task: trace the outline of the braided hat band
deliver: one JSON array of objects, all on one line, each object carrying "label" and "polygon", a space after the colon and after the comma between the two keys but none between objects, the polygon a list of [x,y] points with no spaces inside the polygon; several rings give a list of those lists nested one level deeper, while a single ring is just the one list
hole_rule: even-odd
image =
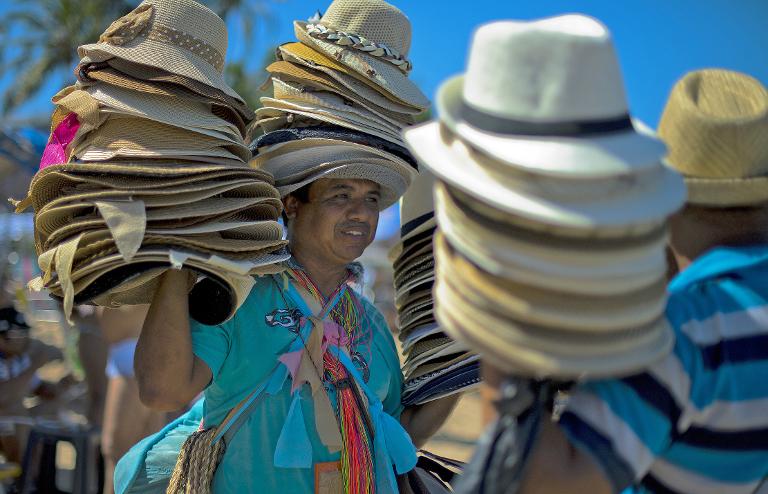
[{"label": "braided hat band", "polygon": [[307,32],[311,37],[319,39],[342,46],[358,50],[363,52],[369,55],[377,57],[397,67],[402,72],[406,74],[413,68],[412,63],[397,51],[388,47],[387,45],[368,40],[361,36],[355,34],[332,30],[318,23],[310,23],[306,25]]}]

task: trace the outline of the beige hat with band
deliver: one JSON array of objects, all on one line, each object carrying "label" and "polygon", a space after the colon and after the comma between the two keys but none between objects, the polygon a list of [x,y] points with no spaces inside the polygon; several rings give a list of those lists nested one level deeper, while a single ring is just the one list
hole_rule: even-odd
[{"label": "beige hat with band", "polygon": [[100,37],[97,43],[83,45],[78,48],[79,56],[111,55],[128,61],[151,66],[188,77],[220,90],[237,99],[237,93],[227,85],[222,76],[227,48],[227,30],[224,21],[208,8],[192,0],[145,0],[134,10],[112,23]]},{"label": "beige hat with band", "polygon": [[436,245],[438,252],[437,275],[456,290],[461,291],[468,300],[478,304],[481,298],[496,301],[500,313],[508,313],[511,318],[524,322],[565,330],[593,332],[607,332],[628,327],[640,326],[658,319],[664,311],[666,300],[664,275],[660,276],[654,284],[626,294],[607,294],[603,296],[591,296],[538,288],[532,285],[496,276],[481,269],[452,249],[442,236],[438,235]]},{"label": "beige hat with band", "polygon": [[397,8],[381,0],[334,0],[319,21],[312,23],[294,21],[294,31],[299,41],[336,60],[381,89],[414,106],[424,109],[429,106],[429,101],[408,77],[412,64],[407,58],[411,41],[411,25],[407,17]]},{"label": "beige hat with band", "polygon": [[280,46],[277,51],[280,59],[295,63],[320,73],[336,81],[345,87],[347,91],[360,95],[377,105],[397,112],[415,114],[423,113],[426,109],[414,106],[390,93],[383,93],[374,85],[346,67],[312,48],[301,43],[289,43]]},{"label": "beige hat with band", "polygon": [[318,92],[330,92],[365,108],[375,113],[386,117],[401,124],[411,124],[415,122],[414,111],[404,107],[399,107],[389,102],[384,106],[380,106],[370,99],[357,92],[353,92],[332,78],[318,71],[309,68],[297,63],[286,61],[277,61],[266,68],[272,75],[272,80],[277,79],[285,83]]},{"label": "beige hat with band", "polygon": [[[103,64],[80,64],[78,71],[78,86],[84,88],[99,84],[122,88],[139,93],[181,99],[209,105],[213,114],[236,126],[244,138],[246,134],[246,127],[250,120],[244,119],[243,115],[230,106],[224,103],[199,94],[182,86],[171,83],[145,81],[133,78],[116,70],[104,62]],[[251,110],[250,117],[255,116]]]},{"label": "beige hat with band", "polygon": [[667,161],[670,166],[683,174],[689,192],[687,200],[690,204],[715,207],[734,207],[754,205],[768,201],[768,89],[758,80],[745,74],[721,69],[707,69],[689,73],[676,83],[672,90],[659,124],[659,135],[666,141],[669,151]]}]

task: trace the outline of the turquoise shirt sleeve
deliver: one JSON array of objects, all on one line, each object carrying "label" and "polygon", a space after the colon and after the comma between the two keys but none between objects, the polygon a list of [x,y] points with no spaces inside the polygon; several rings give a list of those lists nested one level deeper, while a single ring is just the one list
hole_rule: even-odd
[{"label": "turquoise shirt sleeve", "polygon": [[232,330],[237,313],[233,318],[220,325],[212,326],[204,325],[190,318],[190,324],[193,354],[208,364],[213,376],[213,380],[216,380],[229,353],[231,348],[232,336]]}]

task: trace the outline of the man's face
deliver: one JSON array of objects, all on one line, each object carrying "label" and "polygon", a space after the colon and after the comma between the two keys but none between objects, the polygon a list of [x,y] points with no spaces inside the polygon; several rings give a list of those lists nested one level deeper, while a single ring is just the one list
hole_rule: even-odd
[{"label": "man's face", "polygon": [[303,203],[293,196],[288,196],[285,202],[286,214],[289,218],[292,248],[300,251],[305,255],[311,255],[329,263],[340,264],[348,264],[361,256],[365,248],[373,241],[379,217],[380,186],[372,181],[359,179],[321,179],[312,183],[309,189],[308,202]]}]

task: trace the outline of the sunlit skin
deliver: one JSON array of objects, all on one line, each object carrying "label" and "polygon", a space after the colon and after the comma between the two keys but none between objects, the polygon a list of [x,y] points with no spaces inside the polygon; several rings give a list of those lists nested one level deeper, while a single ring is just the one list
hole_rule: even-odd
[{"label": "sunlit skin", "polygon": [[292,254],[318,284],[324,295],[334,290],[345,274],[346,266],[360,257],[373,240],[378,222],[381,194],[379,185],[369,180],[355,179],[321,179],[312,183],[309,190],[308,202],[304,203],[291,194],[285,198],[285,212],[288,219],[288,234]]}]

